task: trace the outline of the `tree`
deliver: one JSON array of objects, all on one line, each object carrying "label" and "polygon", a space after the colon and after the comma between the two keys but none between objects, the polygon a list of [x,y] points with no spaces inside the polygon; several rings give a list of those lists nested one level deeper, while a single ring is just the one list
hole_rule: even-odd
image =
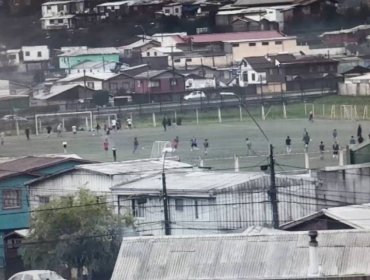
[{"label": "tree", "polygon": [[35,211],[31,219],[30,234],[25,240],[22,252],[24,264],[32,269],[52,269],[58,271],[62,268],[70,270],[72,268],[77,268],[79,277],[81,277],[83,267],[86,267],[91,275],[92,269],[98,273],[106,272],[111,274],[117,256],[121,241],[122,230],[124,226],[133,225],[133,220],[131,216],[125,216],[121,217],[115,215],[105,199],[101,198],[99,199],[87,190],[81,189],[75,197],[57,199]]},{"label": "tree", "polygon": [[92,101],[95,105],[99,106],[103,106],[108,104],[109,100],[109,93],[108,91],[100,90],[98,91],[96,91],[93,95]]}]

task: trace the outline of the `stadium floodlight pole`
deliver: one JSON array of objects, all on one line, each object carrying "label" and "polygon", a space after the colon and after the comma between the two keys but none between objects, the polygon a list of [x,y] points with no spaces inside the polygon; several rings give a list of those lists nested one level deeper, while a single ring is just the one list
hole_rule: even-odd
[{"label": "stadium floodlight pole", "polygon": [[[163,160],[162,175],[162,194],[163,198],[164,216],[164,221],[165,231],[165,235],[171,235],[170,218],[169,212],[168,209],[168,198],[166,184],[165,165],[165,160],[167,152],[171,151],[168,148],[164,148],[163,151],[162,162]],[[172,153],[172,148],[171,150]]]},{"label": "stadium floodlight pole", "polygon": [[268,143],[269,144],[270,174],[270,187],[268,193],[270,200],[272,209],[273,227],[277,229],[279,226],[279,217],[277,197],[276,177],[275,170],[275,162],[273,152],[273,146],[265,133],[259,124],[250,112],[246,104],[240,96],[232,92],[221,92],[220,95],[223,96],[232,96],[238,99],[240,104],[245,110],[254,123],[258,128]]},{"label": "stadium floodlight pole", "polygon": [[143,26],[141,25],[135,25],[135,28],[140,28],[142,30],[143,34],[142,42],[143,41],[144,42],[146,38],[146,32]]}]

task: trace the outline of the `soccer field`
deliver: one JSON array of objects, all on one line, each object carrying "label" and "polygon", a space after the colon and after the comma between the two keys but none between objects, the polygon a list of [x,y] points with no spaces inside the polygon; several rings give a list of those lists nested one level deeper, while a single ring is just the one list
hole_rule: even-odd
[{"label": "soccer field", "polygon": [[[68,141],[68,153],[74,153],[86,159],[101,161],[113,161],[111,148],[116,146],[118,161],[133,159],[146,158],[150,157],[153,141],[172,141],[177,135],[180,139],[178,151],[173,155],[178,155],[183,162],[198,164],[201,156],[204,161],[204,166],[211,167],[215,170],[234,170],[234,154],[239,156],[240,171],[259,170],[259,166],[267,163],[268,144],[258,129],[250,119],[242,122],[211,123],[196,125],[184,125],[176,127],[169,127],[165,133],[162,127],[152,128],[135,128],[131,130],[126,129],[116,132],[112,132],[109,138],[110,146],[107,156],[103,149],[103,143],[105,136],[104,132],[100,135],[93,135],[88,132],[78,132],[76,136],[69,132],[64,133],[59,139],[54,133],[48,139],[46,135],[31,136],[31,140],[27,141],[25,135],[9,137],[5,137],[5,145],[0,147],[1,155],[7,157],[31,155],[63,153],[62,142]],[[310,167],[314,168],[338,165],[338,160],[333,160],[331,151],[333,142],[332,131],[335,127],[338,131],[338,141],[342,148],[348,144],[351,135],[356,136],[357,127],[360,122],[362,126],[363,137],[367,140],[370,129],[370,122],[327,120],[317,120],[313,123],[301,119],[299,120],[272,120],[260,121],[261,126],[274,146],[274,153],[276,154],[277,172],[292,169],[304,168],[304,160],[302,136],[305,127],[308,131],[312,140],[309,150],[311,160]],[[321,140],[325,142],[327,153],[324,160],[318,159],[318,147]],[[292,140],[292,155],[285,155],[285,139],[288,134]],[[247,136],[252,142],[252,148],[255,154],[248,157],[245,140]],[[193,137],[197,138],[199,150],[191,152],[190,147],[190,139]],[[210,147],[207,156],[203,152],[203,142],[206,137],[209,141]],[[134,136],[138,138],[139,144],[139,149],[136,154],[132,153]]]}]

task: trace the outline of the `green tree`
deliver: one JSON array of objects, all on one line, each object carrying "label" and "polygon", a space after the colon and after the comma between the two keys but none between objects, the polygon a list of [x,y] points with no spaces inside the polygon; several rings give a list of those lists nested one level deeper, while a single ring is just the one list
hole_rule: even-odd
[{"label": "green tree", "polygon": [[97,91],[93,94],[92,101],[95,105],[99,106],[103,106],[108,104],[109,100],[109,92],[104,90],[100,90],[98,91]]},{"label": "green tree", "polygon": [[98,198],[87,190],[81,189],[77,195],[72,198],[66,198],[56,199],[34,212],[31,219],[30,234],[25,240],[22,252],[23,260],[26,266],[32,269],[52,269],[58,271],[62,268],[69,270],[73,268],[77,268],[79,277],[81,277],[83,267],[87,268],[91,274],[92,269],[97,273],[111,273],[113,269],[120,245],[123,227],[133,225],[133,220],[131,216],[121,216],[115,215],[106,200],[102,198]]}]

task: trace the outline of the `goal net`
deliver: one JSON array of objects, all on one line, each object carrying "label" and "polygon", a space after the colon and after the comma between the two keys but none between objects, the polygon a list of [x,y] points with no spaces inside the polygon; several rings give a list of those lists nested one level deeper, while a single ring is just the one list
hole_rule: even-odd
[{"label": "goal net", "polygon": [[161,158],[165,152],[169,153],[171,154],[173,150],[172,147],[171,142],[167,141],[155,141],[152,146],[151,155],[150,157],[153,158]]},{"label": "goal net", "polygon": [[340,108],[340,113],[341,119],[350,120],[356,119],[357,117],[357,109],[356,111],[353,105],[341,105]]},{"label": "goal net", "polygon": [[62,125],[63,131],[70,130],[72,125],[76,126],[79,129],[83,129],[87,131],[92,130],[93,126],[93,116],[91,111],[84,112],[59,113],[41,114],[35,114],[35,131],[37,135],[46,131],[46,127],[50,126],[50,127],[54,128],[60,124]]}]

